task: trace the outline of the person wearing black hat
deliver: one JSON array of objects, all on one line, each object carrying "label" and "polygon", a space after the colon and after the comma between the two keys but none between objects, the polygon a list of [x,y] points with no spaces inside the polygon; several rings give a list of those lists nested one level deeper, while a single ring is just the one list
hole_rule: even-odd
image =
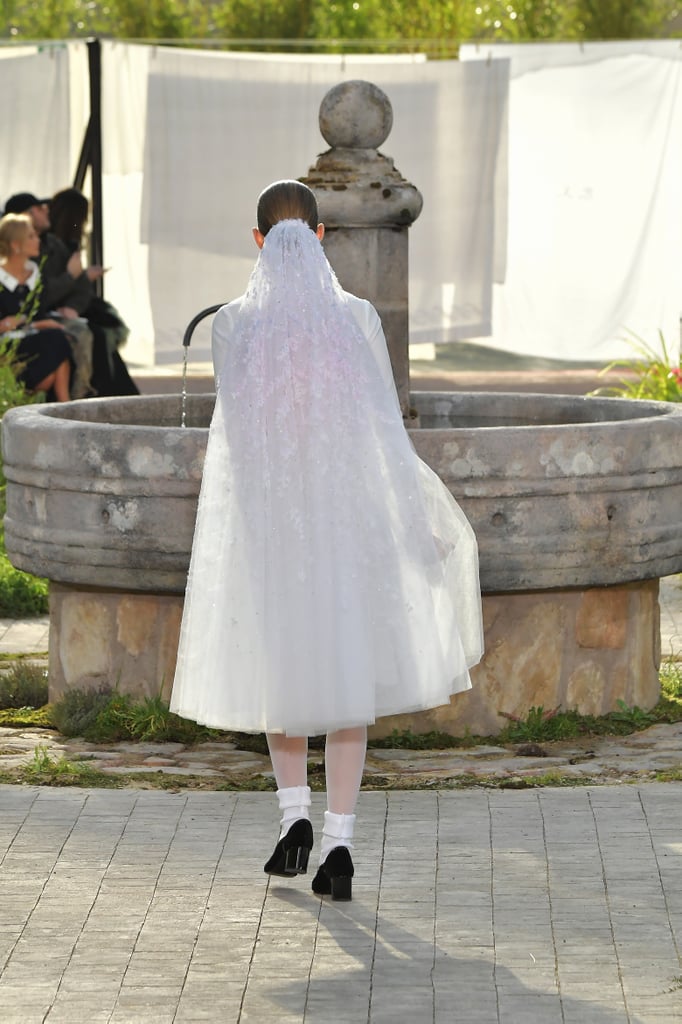
[{"label": "person wearing black hat", "polygon": [[101,276],[103,268],[94,266],[83,270],[80,253],[71,253],[67,246],[50,231],[49,200],[37,198],[32,192],[22,192],[10,196],[5,205],[5,213],[28,214],[40,239],[40,258],[41,272],[45,283],[44,300],[52,308],[66,307],[75,316],[79,316],[87,306],[92,295],[91,282]]},{"label": "person wearing black hat", "polygon": [[32,193],[28,192],[16,193],[8,199],[6,203],[4,212],[18,214],[28,212],[31,207],[45,205],[50,201],[47,199],[39,199]]}]

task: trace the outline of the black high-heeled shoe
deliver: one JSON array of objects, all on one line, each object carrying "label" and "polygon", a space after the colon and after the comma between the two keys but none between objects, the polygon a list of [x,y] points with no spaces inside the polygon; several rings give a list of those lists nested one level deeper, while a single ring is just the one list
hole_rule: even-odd
[{"label": "black high-heeled shoe", "polygon": [[331,895],[332,900],[347,901],[352,900],[352,880],[354,873],[354,868],[350,852],[347,847],[335,847],[330,852],[324,862],[320,866],[312,882],[312,891],[319,895]]},{"label": "black high-heeled shoe", "polygon": [[306,873],[308,864],[309,856],[313,843],[313,832],[311,822],[305,819],[298,819],[278,842],[272,855],[264,866],[264,871],[269,874],[288,877]]}]

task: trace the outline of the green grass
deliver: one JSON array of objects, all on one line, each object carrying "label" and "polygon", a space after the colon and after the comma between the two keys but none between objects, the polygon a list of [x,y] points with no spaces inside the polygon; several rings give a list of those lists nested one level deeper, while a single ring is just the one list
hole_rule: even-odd
[{"label": "green grass", "polygon": [[36,709],[32,708],[4,709],[0,710],[0,726],[16,728],[53,728],[51,717],[51,713],[52,709],[50,705],[45,705],[44,707]]},{"label": "green grass", "polygon": [[10,775],[12,780],[31,785],[52,786],[72,786],[106,788],[119,788],[125,783],[117,776],[111,776],[92,768],[85,762],[73,762],[61,757],[52,757],[47,747],[39,744],[34,751],[33,759],[27,764],[10,772],[0,773],[0,781],[3,775]]},{"label": "green grass", "polygon": [[626,376],[621,379],[618,385],[599,389],[592,394],[638,399],[677,402],[682,402],[682,371],[679,360],[674,365],[672,354],[666,347],[663,335],[659,330],[660,351],[648,345],[639,337],[632,332],[630,342],[634,355],[631,360],[617,360],[609,364],[601,373],[606,373],[618,369],[625,371]]}]

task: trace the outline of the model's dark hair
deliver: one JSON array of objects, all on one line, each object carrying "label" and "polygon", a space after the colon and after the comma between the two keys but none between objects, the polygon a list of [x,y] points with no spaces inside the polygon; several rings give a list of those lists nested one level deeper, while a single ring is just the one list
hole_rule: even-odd
[{"label": "model's dark hair", "polygon": [[84,194],[75,188],[65,188],[54,195],[49,204],[49,209],[51,232],[62,240],[71,248],[80,249],[85,225],[88,215],[88,200]]},{"label": "model's dark hair", "polygon": [[260,194],[257,205],[257,221],[259,231],[265,236],[272,227],[281,220],[290,219],[300,219],[307,223],[312,230],[316,231],[319,222],[317,202],[314,194],[309,187],[296,180],[283,180],[271,184]]}]

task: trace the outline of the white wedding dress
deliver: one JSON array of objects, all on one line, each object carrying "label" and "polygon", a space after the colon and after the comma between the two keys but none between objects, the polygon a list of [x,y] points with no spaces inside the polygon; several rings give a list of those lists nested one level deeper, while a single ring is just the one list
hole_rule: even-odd
[{"label": "white wedding dress", "polygon": [[480,660],[483,647],[476,539],[464,515],[439,478],[418,458],[404,429],[380,321],[372,305],[341,290],[315,234],[301,221],[282,221],[270,230],[245,295],[218,311],[212,333],[218,399],[210,427],[170,709],[203,724],[230,730],[308,735],[372,723],[375,717],[447,704],[451,694],[470,687],[469,668]]}]

